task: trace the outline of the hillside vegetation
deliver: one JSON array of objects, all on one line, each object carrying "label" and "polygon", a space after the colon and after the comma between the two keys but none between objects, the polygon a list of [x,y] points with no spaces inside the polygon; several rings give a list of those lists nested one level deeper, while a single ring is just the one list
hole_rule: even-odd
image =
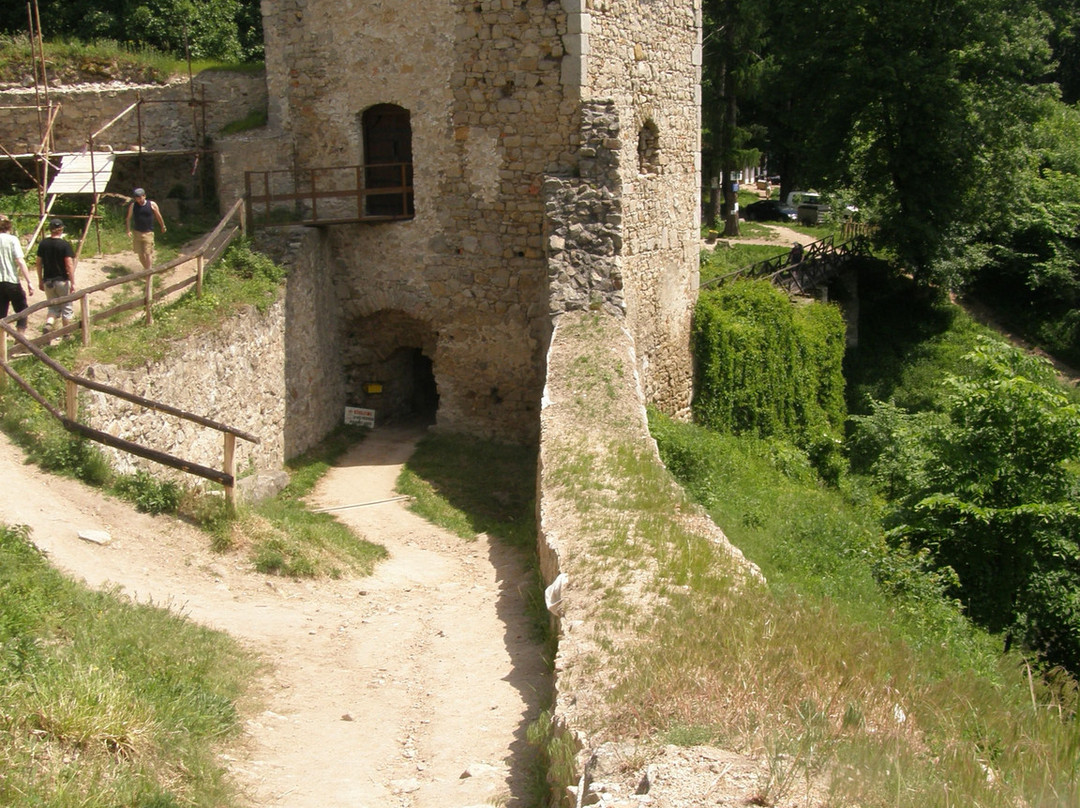
[{"label": "hillside vegetation", "polygon": [[[1042,367],[985,334],[943,296],[915,291],[906,280],[886,278],[862,300],[866,346],[847,358],[855,423],[851,447],[863,476],[845,472],[833,486],[824,484],[796,430],[749,424],[717,430],[673,423],[654,413],[651,424],[667,466],[770,581],[760,592],[735,594],[721,579],[689,577],[690,593],[649,632],[660,640],[630,664],[618,696],[645,729],[683,743],[713,742],[756,751],[769,759],[770,778],[761,804],[773,804],[801,782],[827,795],[827,804],[869,806],[1068,805],[1080,799],[1076,680],[1055,663],[1073,666],[1077,646],[1071,607],[1080,592],[1075,563],[1076,409]],[[765,293],[749,288],[729,290],[725,319],[710,315],[711,327],[736,336],[765,330],[757,302]],[[894,402],[887,420],[866,391],[923,408],[903,418]],[[1026,499],[1022,506],[989,504],[994,482]],[[830,374],[828,362],[778,383],[779,401],[799,401],[782,393],[796,379]],[[737,356],[752,390],[762,377],[753,371],[764,349]],[[714,362],[712,350],[733,337],[714,334],[699,362]],[[921,418],[937,426],[928,434],[912,428]],[[767,338],[782,346],[792,330]],[[1043,465],[1034,466],[1024,447],[1036,452]],[[886,484],[907,484],[903,498]]]}]

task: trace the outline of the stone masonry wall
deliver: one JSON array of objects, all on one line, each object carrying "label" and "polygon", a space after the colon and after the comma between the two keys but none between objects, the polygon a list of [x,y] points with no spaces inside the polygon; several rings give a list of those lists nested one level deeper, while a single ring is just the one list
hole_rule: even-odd
[{"label": "stone masonry wall", "polygon": [[[647,400],[671,414],[687,413],[692,389],[692,365],[690,353],[690,319],[697,292],[700,245],[699,232],[701,1],[667,2],[660,0],[583,0],[579,23],[583,95],[587,98],[612,99],[620,122],[623,231],[622,270],[629,327],[635,338],[642,381]],[[648,125],[655,128],[656,152],[644,161],[638,155],[639,135]]]},{"label": "stone masonry wall", "polygon": [[372,105],[389,102],[410,110],[416,214],[413,221],[328,227],[333,259],[330,269],[343,310],[344,351],[359,362],[365,353],[349,346],[362,345],[386,317],[405,318],[435,335],[431,358],[439,396],[438,427],[512,440],[535,439],[548,323],[547,275],[542,228],[544,205],[541,190],[545,172],[568,172],[574,161],[578,107],[565,96],[561,73],[566,16],[561,4],[540,0],[420,1],[404,6],[285,0],[267,5],[268,80],[272,96],[283,100],[270,106],[270,129],[278,128],[300,167],[362,163],[361,113]]},{"label": "stone masonry wall", "polygon": [[[144,148],[156,150],[190,150],[198,147],[197,134],[200,129],[212,138],[227,124],[242,119],[251,112],[265,110],[268,103],[265,74],[214,70],[201,73],[190,82],[185,78],[163,85],[127,85],[119,83],[48,88],[48,99],[60,108],[53,130],[55,151],[79,151],[86,147],[88,137],[138,100],[143,101],[138,116],[133,112],[120,119],[95,141],[95,149],[125,151],[138,146],[140,118],[142,127]],[[41,142],[34,88],[7,88],[0,93],[0,102],[6,107],[0,119],[0,143],[12,154],[33,153]]]},{"label": "stone masonry wall", "polygon": [[[259,445],[238,439],[235,456],[237,472],[278,470],[285,459],[296,456],[317,443],[342,420],[344,401],[338,355],[338,328],[330,295],[333,289],[321,281],[326,262],[324,239],[316,232],[299,228],[275,232],[257,246],[291,268],[285,295],[263,315],[252,307],[224,321],[218,330],[194,335],[177,343],[166,359],[130,371],[109,365],[93,365],[85,372],[90,378],[231,426],[261,438]],[[220,433],[98,393],[83,391],[80,403],[88,425],[118,436],[208,467],[221,468],[224,442]],[[125,474],[139,468],[188,480],[195,479],[120,451],[108,450],[116,467]],[[295,321],[310,324],[303,328],[289,328]]]},{"label": "stone masonry wall", "polygon": [[549,282],[550,311],[554,314],[583,309],[604,309],[610,313],[625,314],[621,260],[623,241],[620,163],[620,131],[613,102],[583,104],[582,143],[579,176],[567,178],[549,176],[544,185]]},{"label": "stone masonry wall", "polygon": [[[167,359],[130,370],[102,364],[89,366],[84,374],[100,382],[230,425],[260,438],[259,445],[237,439],[235,458],[238,474],[250,469],[277,470],[284,460],[285,390],[285,306],[283,301],[274,305],[264,316],[252,308],[226,321],[216,331],[194,335],[176,344]],[[86,424],[110,434],[212,468],[222,469],[224,444],[222,433],[97,392],[82,391],[80,401]],[[188,482],[197,479],[123,452],[104,448],[118,470],[126,474],[141,468],[161,476],[171,476]]]}]

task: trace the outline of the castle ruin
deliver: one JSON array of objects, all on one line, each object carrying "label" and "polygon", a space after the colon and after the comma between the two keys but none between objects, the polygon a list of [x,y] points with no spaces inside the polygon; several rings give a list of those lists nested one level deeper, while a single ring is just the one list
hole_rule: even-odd
[{"label": "castle ruin", "polygon": [[[263,0],[269,117],[265,129],[216,141],[219,193],[230,200],[243,193],[246,172],[355,166],[368,187],[397,186],[397,194],[367,196],[361,220],[313,222],[293,251],[287,339],[302,365],[287,372],[293,418],[330,427],[348,404],[375,409],[381,418],[426,412],[438,428],[515,441],[535,440],[552,318],[565,311],[590,308],[620,313],[635,341],[638,371],[647,399],[669,413],[685,412],[691,395],[690,318],[698,281],[699,235],[701,0],[616,0]],[[314,437],[286,444],[300,451]]]}]

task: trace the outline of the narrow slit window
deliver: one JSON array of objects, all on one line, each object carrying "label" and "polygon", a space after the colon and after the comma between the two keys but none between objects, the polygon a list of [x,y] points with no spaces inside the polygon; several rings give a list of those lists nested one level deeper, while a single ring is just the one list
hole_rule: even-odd
[{"label": "narrow slit window", "polygon": [[638,136],[638,158],[640,174],[653,174],[658,173],[659,161],[659,134],[657,126],[653,121],[649,120],[640,128]]}]

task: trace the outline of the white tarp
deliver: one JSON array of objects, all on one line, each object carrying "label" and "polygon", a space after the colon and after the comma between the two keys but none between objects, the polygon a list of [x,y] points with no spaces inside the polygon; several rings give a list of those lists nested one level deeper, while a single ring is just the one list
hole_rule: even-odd
[{"label": "white tarp", "polygon": [[49,183],[48,194],[87,194],[104,192],[113,172],[114,156],[111,152],[95,152],[63,156],[60,171]]}]

